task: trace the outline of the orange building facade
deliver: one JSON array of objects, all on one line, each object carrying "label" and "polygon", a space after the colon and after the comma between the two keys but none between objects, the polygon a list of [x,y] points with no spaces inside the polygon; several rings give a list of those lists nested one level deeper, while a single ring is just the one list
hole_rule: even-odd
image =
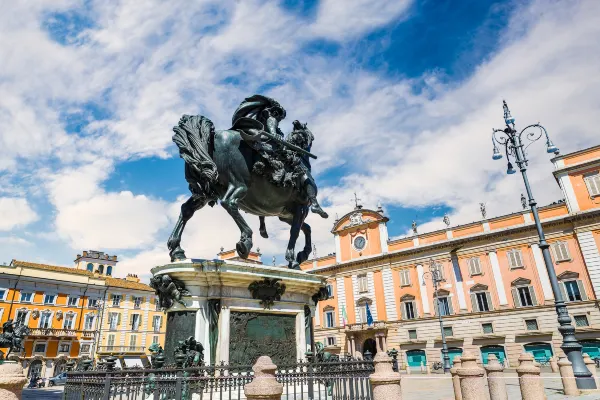
[{"label": "orange building facade", "polygon": [[[335,254],[304,262],[302,270],[327,276],[330,299],[318,304],[315,316],[315,340],[324,342],[330,352],[358,355],[396,348],[403,369],[441,360],[441,335],[437,314],[441,309],[451,358],[466,350],[475,351],[486,364],[488,354],[495,354],[508,365],[516,365],[519,353],[530,352],[539,360],[561,353],[553,296],[531,212],[525,209],[503,216],[427,233],[416,233],[409,237],[388,240],[387,219],[382,209],[372,210],[357,207],[334,223],[332,231],[336,248]],[[568,302],[568,308],[585,352],[600,358],[600,315],[596,300],[600,290],[600,146],[553,158],[554,177],[563,191],[565,200],[540,208],[539,212],[551,251],[562,294]],[[432,268],[439,269],[444,279],[436,294],[427,273]],[[373,323],[367,324],[367,313],[372,315]]]},{"label": "orange building facade", "polygon": [[[10,320],[21,322],[30,328],[31,334],[24,339],[25,351],[17,355],[22,362],[28,376],[34,374],[47,378],[54,376],[63,371],[67,361],[114,355],[120,359],[123,366],[134,363],[142,365],[147,358],[147,347],[153,342],[164,344],[165,325],[162,312],[157,308],[154,290],[132,275],[124,279],[113,278],[112,273],[117,263],[117,258],[97,251],[87,251],[77,257],[74,267],[64,267],[13,260],[9,266],[0,266],[0,325]],[[111,326],[107,322],[114,313],[124,314],[122,324]],[[115,303],[115,296],[121,296],[121,302]]]}]

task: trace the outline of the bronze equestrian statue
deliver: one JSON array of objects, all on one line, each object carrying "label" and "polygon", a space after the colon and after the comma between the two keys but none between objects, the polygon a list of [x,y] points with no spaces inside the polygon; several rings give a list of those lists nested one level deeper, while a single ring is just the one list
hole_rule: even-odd
[{"label": "bronze equestrian statue", "polygon": [[9,348],[9,350],[5,357],[8,358],[11,352],[20,352],[24,350],[23,342],[26,336],[30,335],[30,329],[22,324],[18,322],[13,322],[13,320],[7,320],[3,325],[3,331],[0,335],[0,348]]},{"label": "bronze equestrian statue", "polygon": [[[235,247],[240,257],[247,258],[252,248],[252,231],[239,210],[259,216],[261,224],[260,232],[263,237],[268,237],[263,218],[274,215],[291,226],[290,237],[285,255],[289,268],[299,269],[299,264],[307,260],[312,248],[310,226],[304,222],[309,210],[325,218],[329,217],[317,202],[317,186],[312,176],[309,157],[316,158],[310,151],[314,137],[305,124],[294,120],[293,131],[285,138],[278,125],[286,116],[286,110],[275,100],[261,95],[255,95],[245,99],[235,111],[230,129],[215,132],[213,123],[207,117],[184,115],[173,129],[175,133],[173,138],[185,163],[185,177],[192,195],[181,207],[181,214],[167,243],[172,261],[183,260],[187,257],[180,245],[182,234],[186,224],[195,212],[207,204],[211,206],[219,202],[232,217],[241,231],[241,236]],[[301,229],[305,236],[305,246],[294,259],[295,245]]]}]

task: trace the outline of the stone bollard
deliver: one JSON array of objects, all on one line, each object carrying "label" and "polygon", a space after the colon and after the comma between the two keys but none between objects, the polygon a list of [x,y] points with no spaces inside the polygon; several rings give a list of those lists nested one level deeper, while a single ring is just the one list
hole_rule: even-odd
[{"label": "stone bollard", "polygon": [[584,353],[584,357],[583,357],[585,365],[591,373],[594,380],[595,380],[597,388],[600,388],[597,375],[596,365],[595,363],[587,353]]},{"label": "stone bollard", "polygon": [[453,361],[453,366],[450,370],[450,371],[452,378],[454,392],[455,400],[462,400],[462,397],[460,385],[460,379],[457,373],[457,369],[461,367],[461,358],[460,356],[456,356]]},{"label": "stone bollard", "polygon": [[406,374],[409,375],[411,374],[411,368],[407,363],[406,370]]},{"label": "stone bollard", "polygon": [[540,375],[540,369],[534,361],[533,355],[529,353],[523,353],[519,358],[519,365],[516,370],[519,377],[519,382],[522,400],[545,400],[546,398],[542,381]]},{"label": "stone bollard", "polygon": [[572,364],[566,357],[562,357],[558,362],[559,371],[560,373],[564,391],[564,394],[568,396],[576,396],[580,394],[579,390],[577,386],[572,365]]},{"label": "stone bollard", "polygon": [[503,374],[504,366],[498,361],[497,357],[493,354],[488,354],[488,363],[485,369],[487,373],[488,385],[491,400],[506,400],[508,399],[506,386],[506,382]]},{"label": "stone bollard", "polygon": [[426,369],[426,374],[431,374],[431,368],[429,363],[427,363],[425,367]]},{"label": "stone bollard", "polygon": [[426,371],[425,370],[425,362],[422,361],[421,363],[420,370],[422,372]]},{"label": "stone bollard", "polygon": [[384,352],[380,352],[376,354],[374,361],[375,372],[369,376],[373,391],[373,400],[401,400],[401,374],[393,371],[393,360]]},{"label": "stone bollard", "polygon": [[461,355],[461,367],[457,369],[457,373],[460,379],[460,384],[462,399],[465,400],[480,400],[486,398],[485,383],[484,378],[485,370],[477,365],[477,357],[472,353],[466,352]]},{"label": "stone bollard", "polygon": [[275,375],[276,367],[269,356],[260,356],[252,368],[254,372],[254,377],[252,381],[244,386],[244,391],[248,400],[280,400],[283,392],[283,384],[277,382]]},{"label": "stone bollard", "polygon": [[554,356],[550,358],[550,366],[553,373],[559,372],[559,369],[557,361],[557,356]]},{"label": "stone bollard", "polygon": [[0,364],[0,399],[5,400],[17,400],[22,398],[22,390],[28,379],[24,375],[22,366],[19,362],[5,361]]}]

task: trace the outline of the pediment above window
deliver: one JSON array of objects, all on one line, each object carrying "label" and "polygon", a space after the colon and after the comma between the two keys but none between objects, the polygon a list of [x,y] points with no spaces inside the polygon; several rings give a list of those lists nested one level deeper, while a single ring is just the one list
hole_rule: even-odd
[{"label": "pediment above window", "polygon": [[358,300],[357,300],[356,304],[361,305],[363,305],[367,303],[370,305],[372,304],[372,300],[371,299],[366,297],[363,297]]},{"label": "pediment above window", "polygon": [[335,309],[335,308],[329,305],[329,306],[324,307],[323,310],[323,311],[327,312],[325,311],[334,311]]},{"label": "pediment above window", "polygon": [[411,301],[415,300],[415,296],[408,294],[406,294],[400,298],[400,301]]},{"label": "pediment above window", "polygon": [[471,292],[475,292],[486,291],[488,290],[488,286],[483,284],[475,284],[470,290]]},{"label": "pediment above window", "polygon": [[531,280],[524,278],[518,278],[511,282],[511,286],[518,286],[525,285],[529,285],[531,284]]},{"label": "pediment above window", "polygon": [[574,279],[578,279],[579,277],[579,273],[570,271],[566,271],[562,273],[556,277],[560,280]]},{"label": "pediment above window", "polygon": [[434,295],[434,297],[445,297],[450,295],[450,292],[444,289],[439,289]]}]

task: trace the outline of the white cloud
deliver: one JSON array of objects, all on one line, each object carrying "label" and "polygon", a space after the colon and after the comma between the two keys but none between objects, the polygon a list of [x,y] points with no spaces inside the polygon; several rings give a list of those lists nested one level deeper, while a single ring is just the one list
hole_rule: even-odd
[{"label": "white cloud", "polygon": [[31,207],[26,198],[0,197],[0,231],[6,231],[29,224],[35,221],[39,218],[35,211]]}]

